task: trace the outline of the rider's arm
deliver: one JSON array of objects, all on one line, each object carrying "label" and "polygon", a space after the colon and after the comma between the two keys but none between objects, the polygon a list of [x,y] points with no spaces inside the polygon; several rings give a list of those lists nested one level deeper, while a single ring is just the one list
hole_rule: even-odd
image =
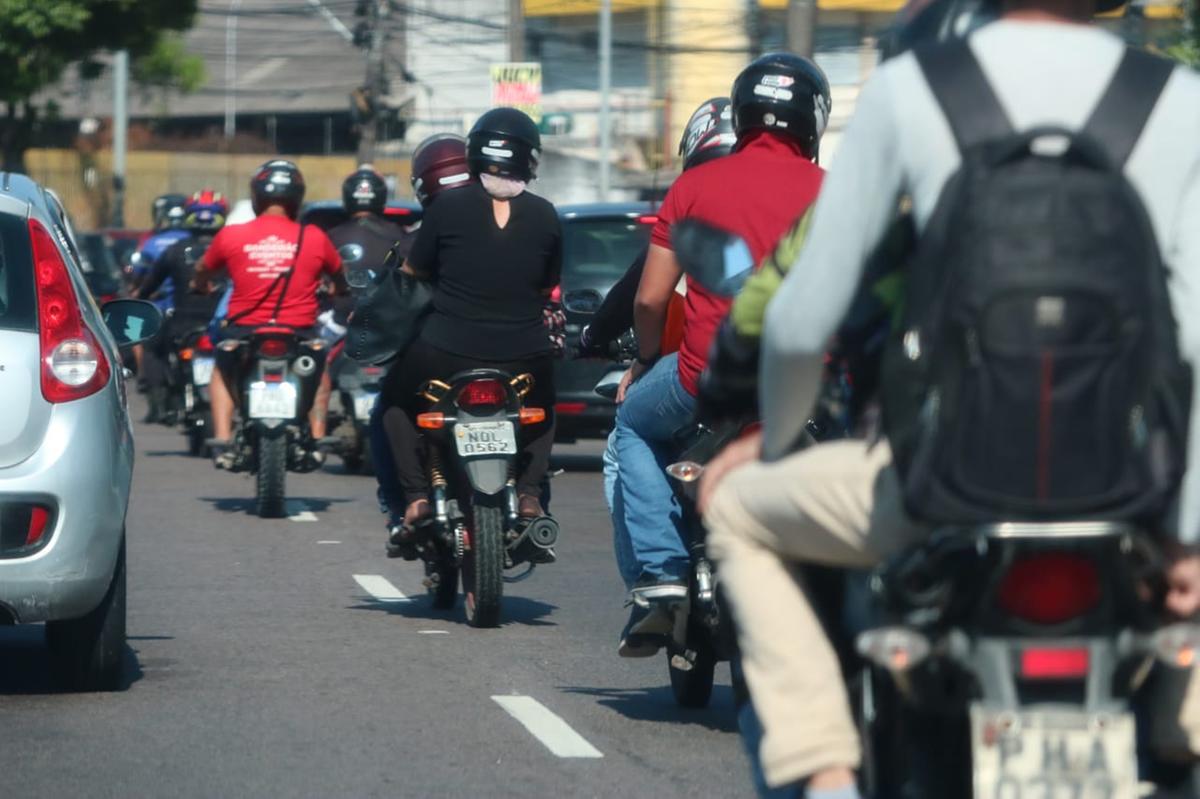
[{"label": "rider's arm", "polygon": [[760,368],[760,397],[764,431],[764,458],[773,459],[788,453],[799,436],[819,391],[823,369],[822,357],[828,343],[851,304],[868,259],[892,221],[905,180],[894,134],[899,125],[891,106],[886,70],[879,70],[862,91],[853,118],[839,146],[835,165],[826,177],[815,208],[804,247],[767,308],[763,334],[763,350]]},{"label": "rider's arm", "polygon": [[402,271],[415,277],[420,280],[431,280],[435,278],[439,241],[440,217],[439,210],[441,206],[434,202],[427,210],[401,268]]},{"label": "rider's arm", "polygon": [[225,269],[226,263],[225,247],[226,243],[225,228],[221,228],[214,237],[201,260],[197,262],[192,280],[192,289],[205,295],[209,291],[212,281],[216,275]]},{"label": "rider's arm", "polygon": [[589,350],[601,350],[627,330],[633,326],[633,312],[635,300],[647,257],[647,251],[642,251],[625,274],[608,292],[587,328],[587,343]]},{"label": "rider's arm", "polygon": [[140,299],[150,299],[171,274],[171,263],[175,255],[174,246],[161,254],[143,278],[135,295]]},{"label": "rider's arm", "polygon": [[[1170,285],[1181,356],[1192,365],[1193,372],[1200,375],[1200,226],[1195,221],[1200,218],[1200,159],[1197,159],[1191,171],[1191,176],[1174,223],[1171,248],[1163,253],[1172,275]],[[1200,546],[1200,387],[1191,393],[1188,457],[1181,495],[1180,516],[1176,527],[1180,541],[1192,547]]]},{"label": "rider's arm", "polygon": [[324,270],[329,277],[333,288],[333,295],[338,296],[346,296],[349,292],[349,288],[345,278],[345,271],[340,256],[329,237],[322,232],[322,259],[324,266]]},{"label": "rider's arm", "polygon": [[563,243],[561,225],[555,212],[552,217],[554,228],[554,238],[548,258],[542,293],[547,298],[551,297],[555,289],[561,282],[563,254]]},{"label": "rider's arm", "polygon": [[673,251],[657,244],[651,244],[634,304],[634,327],[638,342],[640,358],[645,361],[653,359],[659,352],[669,304],[682,273]]}]

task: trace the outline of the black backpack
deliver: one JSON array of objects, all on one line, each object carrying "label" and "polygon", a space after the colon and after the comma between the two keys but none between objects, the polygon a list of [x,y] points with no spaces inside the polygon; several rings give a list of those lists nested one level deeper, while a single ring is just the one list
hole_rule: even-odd
[{"label": "black backpack", "polygon": [[960,40],[917,51],[915,55],[952,128],[963,162],[946,184],[910,264],[901,324],[889,343],[883,361],[883,419],[911,515],[938,524],[1077,519],[1156,520],[1177,491],[1185,465],[1192,371],[1180,357],[1164,267],[1146,209],[1121,171],[1172,71],[1169,62],[1128,49],[1112,82],[1082,132],[1050,128],[1015,133],[966,42]]}]

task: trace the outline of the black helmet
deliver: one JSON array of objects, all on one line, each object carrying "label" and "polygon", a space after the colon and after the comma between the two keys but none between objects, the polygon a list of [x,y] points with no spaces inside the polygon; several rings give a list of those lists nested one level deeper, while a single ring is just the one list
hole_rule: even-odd
[{"label": "black helmet", "polygon": [[830,86],[822,70],[811,60],[790,53],[771,53],[756,59],[739,74],[734,83],[731,94],[734,129],[740,142],[752,130],[770,130],[793,137],[800,142],[806,155],[816,158],[820,140],[827,124],[831,107]]},{"label": "black helmet", "polygon": [[411,178],[414,194],[422,206],[426,206],[442,191],[466,185],[472,180],[467,160],[466,140],[454,134],[445,133],[432,135],[421,142],[414,151],[411,164]]},{"label": "black helmet", "polygon": [[177,228],[181,226],[185,215],[183,209],[188,200],[187,195],[171,193],[158,196],[153,202],[152,209],[153,226],[156,231],[169,228]]},{"label": "black helmet", "polygon": [[535,179],[540,155],[540,136],[536,123],[526,114],[515,108],[501,107],[485,112],[472,127],[467,138],[468,162],[472,175],[490,174],[528,181]]},{"label": "black helmet", "polygon": [[982,25],[997,18],[999,13],[998,3],[987,0],[911,0],[897,13],[888,29],[880,38],[879,44],[881,59],[886,60],[908,51],[921,44],[964,37]]},{"label": "black helmet", "polygon": [[679,154],[683,159],[683,169],[686,170],[731,152],[736,142],[732,120],[731,102],[728,98],[714,97],[699,106],[688,121],[679,144]]},{"label": "black helmet", "polygon": [[288,160],[279,159],[266,162],[257,170],[250,183],[252,205],[256,214],[260,214],[271,205],[279,205],[284,207],[290,217],[296,218],[305,194],[305,185],[303,176],[296,164]]},{"label": "black helmet", "polygon": [[346,178],[342,187],[342,197],[345,210],[350,213],[365,212],[380,215],[384,213],[388,197],[388,186],[383,177],[369,165],[360,165],[356,171]]}]

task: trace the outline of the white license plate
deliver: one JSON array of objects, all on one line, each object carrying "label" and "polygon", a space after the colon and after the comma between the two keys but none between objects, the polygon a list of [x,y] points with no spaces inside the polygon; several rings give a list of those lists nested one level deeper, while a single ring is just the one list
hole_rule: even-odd
[{"label": "white license plate", "polygon": [[296,390],[290,383],[268,383],[259,381],[251,384],[248,395],[248,414],[251,419],[295,419],[297,408],[297,397]]},{"label": "white license plate", "polygon": [[975,799],[1130,799],[1137,797],[1136,751],[1134,721],[1131,714],[1094,714],[1065,710],[1042,710],[1013,713],[990,710],[977,705],[971,707],[972,747]]},{"label": "white license plate", "polygon": [[516,438],[513,423],[506,421],[463,423],[455,426],[455,437],[458,454],[463,457],[499,454],[517,454]]},{"label": "white license plate", "polygon": [[354,409],[356,420],[365,421],[369,420],[378,396],[377,392],[367,394],[354,395]]},{"label": "white license plate", "polygon": [[206,386],[210,384],[214,366],[214,359],[209,357],[195,357],[192,362],[192,374],[194,386]]}]

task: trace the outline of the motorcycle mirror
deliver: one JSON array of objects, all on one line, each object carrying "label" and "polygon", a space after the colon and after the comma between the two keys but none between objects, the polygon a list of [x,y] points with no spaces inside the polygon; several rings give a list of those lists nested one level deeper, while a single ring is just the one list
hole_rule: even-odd
[{"label": "motorcycle mirror", "polygon": [[569,312],[583,314],[593,314],[597,312],[604,299],[599,291],[588,288],[569,291],[564,294],[562,302],[563,308]]},{"label": "motorcycle mirror", "polygon": [[671,227],[671,243],[679,264],[685,273],[708,291],[723,297],[734,297],[741,289],[746,280],[754,271],[755,264],[747,243],[735,234],[695,219],[684,219]]}]

